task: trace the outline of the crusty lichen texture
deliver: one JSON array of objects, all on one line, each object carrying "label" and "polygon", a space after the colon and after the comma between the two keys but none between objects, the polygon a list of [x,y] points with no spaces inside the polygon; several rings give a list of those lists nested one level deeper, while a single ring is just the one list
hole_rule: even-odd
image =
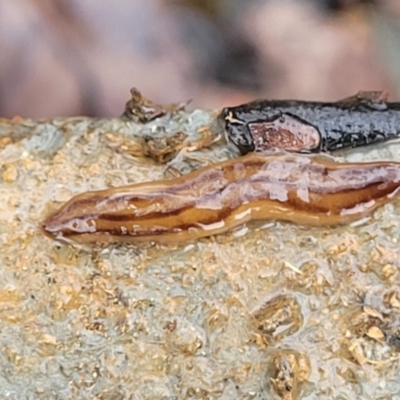
[{"label": "crusty lichen texture", "polygon": [[[184,131],[190,141],[199,140],[201,131],[211,123],[216,114],[197,110],[166,115],[145,124],[119,119],[97,120],[79,118],[45,121],[0,121],[0,397],[14,399],[31,398],[128,399],[281,399],[388,398],[399,393],[400,305],[399,276],[400,205],[398,201],[382,206],[369,217],[354,224],[332,228],[307,228],[289,223],[250,224],[225,234],[180,245],[129,244],[76,246],[51,240],[37,228],[46,216],[78,193],[174,176],[234,156],[222,142],[201,150],[181,149],[169,164],[160,164],[130,151],[146,134],[158,137]],[[397,141],[339,154],[348,160],[400,160],[400,145]]]}]

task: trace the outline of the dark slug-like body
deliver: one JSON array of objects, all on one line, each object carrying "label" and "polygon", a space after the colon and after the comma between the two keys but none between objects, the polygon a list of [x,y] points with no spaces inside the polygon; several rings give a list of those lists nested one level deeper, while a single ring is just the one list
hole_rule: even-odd
[{"label": "dark slug-like body", "polygon": [[269,155],[253,153],[248,155],[209,166],[175,179],[145,183],[81,194],[74,197],[41,224],[45,233],[54,238],[80,242],[139,241],[179,242],[221,233],[251,220],[284,220],[307,225],[331,225],[345,223],[359,219],[393,198],[400,189],[400,163],[389,162],[359,163],[337,163],[319,158],[299,155]]},{"label": "dark slug-like body", "polygon": [[400,133],[400,102],[386,102],[386,94],[382,92],[361,92],[356,95],[337,102],[321,102],[282,100],[272,101],[256,101],[235,107],[229,107],[222,110],[221,116],[225,124],[225,130],[228,141],[234,144],[243,155],[251,151],[265,151],[272,148],[296,152],[327,152],[349,147],[357,147],[399,137]]}]

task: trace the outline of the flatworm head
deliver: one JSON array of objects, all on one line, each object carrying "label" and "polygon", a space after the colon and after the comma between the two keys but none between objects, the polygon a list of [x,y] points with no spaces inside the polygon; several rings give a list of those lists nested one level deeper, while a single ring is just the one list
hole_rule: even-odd
[{"label": "flatworm head", "polygon": [[231,143],[239,150],[242,155],[244,155],[255,150],[252,136],[250,131],[246,122],[239,119],[235,118],[229,108],[225,108],[222,112],[222,115],[225,122],[225,132],[227,143]]},{"label": "flatworm head", "polygon": [[246,118],[240,118],[234,108],[226,108],[221,112],[225,123],[225,132],[228,143],[232,143],[240,152],[243,155],[253,151],[260,152],[275,149],[296,152],[310,153],[320,150],[322,141],[320,133],[316,127],[296,116],[286,113],[279,112],[270,118],[260,119],[255,118],[255,112],[253,113],[247,109],[245,114]]}]

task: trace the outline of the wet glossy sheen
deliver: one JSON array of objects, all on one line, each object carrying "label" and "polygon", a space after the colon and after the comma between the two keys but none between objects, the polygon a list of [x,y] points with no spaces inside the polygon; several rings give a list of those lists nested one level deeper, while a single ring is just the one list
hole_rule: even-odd
[{"label": "wet glossy sheen", "polygon": [[212,165],[176,179],[137,184],[94,192],[84,193],[73,198],[43,222],[42,227],[47,234],[54,238],[72,240],[80,242],[107,241],[143,241],[178,242],[218,234],[251,220],[284,220],[306,225],[331,225],[345,223],[358,219],[373,211],[378,206],[391,200],[398,192],[400,185],[400,163],[389,162],[359,163],[335,163],[318,157],[282,155],[253,154]]},{"label": "wet glossy sheen", "polygon": [[[351,98],[336,102],[321,102],[282,100],[269,100],[256,101],[235,107],[228,107],[223,109],[221,115],[225,122],[225,129],[228,140],[237,146],[243,155],[251,151],[264,151],[273,147],[291,151],[306,152],[332,151],[348,147],[356,147],[391,139],[400,135],[400,103],[394,102],[386,102],[383,98],[384,94],[377,92],[363,92]],[[285,139],[291,131],[293,138],[299,138],[304,141],[303,145],[298,143],[294,140],[294,145],[283,143],[279,144],[275,136],[282,137],[282,131]],[[264,123],[269,132],[259,136],[260,126]],[[276,124],[275,129],[271,128],[271,124]],[[294,128],[294,120],[298,126]]]}]

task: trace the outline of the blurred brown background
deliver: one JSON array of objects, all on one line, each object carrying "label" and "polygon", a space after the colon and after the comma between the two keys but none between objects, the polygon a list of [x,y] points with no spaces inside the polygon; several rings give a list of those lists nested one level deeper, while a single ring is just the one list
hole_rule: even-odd
[{"label": "blurred brown background", "polygon": [[102,0],[14,0],[0,3],[0,116],[9,117],[16,115],[37,118],[72,115],[111,116],[120,115],[129,96],[129,89],[135,86],[154,101],[167,102],[193,99],[192,106],[210,109],[244,102],[256,98],[290,98],[333,100],[353,94],[359,90],[388,90],[395,101],[400,96],[400,1],[396,0],[172,0]]}]

